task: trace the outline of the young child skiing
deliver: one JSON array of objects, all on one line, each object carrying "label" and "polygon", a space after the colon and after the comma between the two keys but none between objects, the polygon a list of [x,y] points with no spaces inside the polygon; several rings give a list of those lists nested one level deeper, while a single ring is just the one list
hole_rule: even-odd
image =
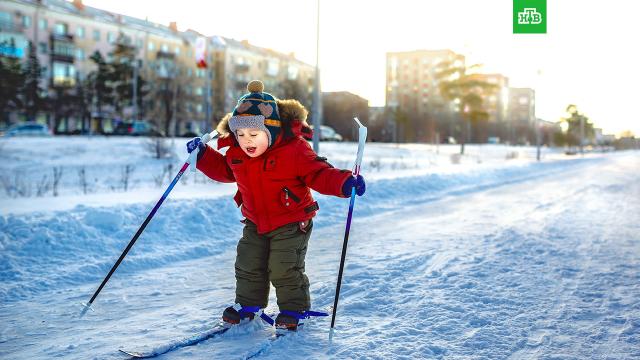
[{"label": "young child skiing", "polygon": [[247,85],[249,93],[241,97],[232,113],[224,117],[217,127],[219,133],[218,148],[230,147],[224,155],[202,143],[198,137],[186,143],[189,153],[199,147],[197,168],[212,179],[221,182],[237,182],[238,190],[234,198],[245,219],[243,233],[238,245],[235,266],[236,288],[235,305],[225,309],[222,316],[224,322],[229,325],[252,318],[267,306],[270,284],[274,285],[280,312],[275,321],[276,329],[297,330],[310,307],[309,281],[305,273],[305,258],[313,224],[312,220],[319,208],[311,194],[311,189],[323,194],[341,197],[350,197],[353,186],[360,197],[366,191],[363,176],[354,177],[350,171],[335,169],[326,160],[315,153],[304,138],[310,138],[312,133],[306,122],[307,111],[297,100],[279,100],[265,92],[262,81],[254,80]]}]

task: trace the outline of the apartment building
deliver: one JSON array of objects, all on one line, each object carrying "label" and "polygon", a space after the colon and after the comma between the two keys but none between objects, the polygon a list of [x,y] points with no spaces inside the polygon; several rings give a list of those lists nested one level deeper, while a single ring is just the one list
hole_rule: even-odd
[{"label": "apartment building", "polygon": [[246,40],[240,41],[220,36],[211,37],[211,43],[215,60],[215,72],[217,80],[214,84],[214,106],[216,110],[216,116],[219,117],[232,110],[235,106],[239,97],[246,93],[246,86],[251,79],[261,79],[265,85],[265,90],[278,98],[296,98],[310,110],[315,78],[315,67],[298,60],[291,54],[284,54],[276,51],[251,44]]},{"label": "apartment building", "polygon": [[[5,0],[0,3],[0,56],[10,56],[26,60],[29,41],[37,48],[37,56],[43,68],[43,86],[46,97],[53,98],[62,91],[73,93],[77,84],[83,82],[97,67],[91,56],[98,51],[108,62],[116,46],[129,48],[137,59],[134,68],[147,84],[143,105],[135,107],[133,101],[120,111],[109,105],[91,109],[90,119],[83,119],[81,115],[70,114],[62,122],[50,113],[39,114],[38,121],[47,122],[61,132],[88,128],[94,131],[110,131],[118,121],[134,118],[143,118],[167,129],[167,134],[180,134],[186,131],[199,132],[212,127],[214,122],[223,114],[232,110],[239,96],[244,94],[247,82],[255,78],[264,80],[267,90],[279,97],[295,94],[310,104],[310,94],[313,88],[314,67],[297,60],[292,54],[284,54],[220,36],[206,37],[195,30],[179,31],[176,22],[167,26],[86,6],[79,0]],[[208,69],[198,67],[195,60],[196,40],[205,37]],[[14,113],[13,120],[21,118]]]},{"label": "apartment building", "polygon": [[509,96],[508,116],[511,121],[532,125],[535,121],[535,90],[530,88],[515,88],[511,87],[509,90]]},{"label": "apartment building", "polygon": [[422,50],[403,52],[393,52],[387,53],[386,66],[386,105],[388,109],[400,111],[404,120],[398,120],[396,132],[399,140],[410,141],[434,141],[437,137],[438,114],[459,111],[457,102],[446,101],[441,95],[439,87],[440,83],[437,74],[441,67],[446,64],[453,66],[465,66],[465,57],[445,48],[444,50]]}]

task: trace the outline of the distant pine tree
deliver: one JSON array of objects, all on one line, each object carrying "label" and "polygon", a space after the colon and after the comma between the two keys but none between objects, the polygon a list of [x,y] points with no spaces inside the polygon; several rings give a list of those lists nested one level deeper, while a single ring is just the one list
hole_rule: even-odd
[{"label": "distant pine tree", "polygon": [[[8,122],[9,118],[9,113],[14,110],[21,108],[22,104],[20,93],[21,88],[24,81],[24,74],[21,68],[20,60],[17,58],[6,56],[0,56],[0,114],[2,117],[3,121]],[[8,44],[5,42],[1,43],[0,46],[7,46],[11,48],[15,48],[15,43],[13,40]]]},{"label": "distant pine tree", "polygon": [[29,43],[29,52],[26,64],[23,70],[23,76],[24,82],[21,91],[23,99],[23,107],[29,121],[34,121],[38,112],[45,110],[46,106],[46,102],[43,96],[44,89],[41,87],[42,73],[43,69],[40,65],[39,60],[37,56],[36,49],[31,40]]}]

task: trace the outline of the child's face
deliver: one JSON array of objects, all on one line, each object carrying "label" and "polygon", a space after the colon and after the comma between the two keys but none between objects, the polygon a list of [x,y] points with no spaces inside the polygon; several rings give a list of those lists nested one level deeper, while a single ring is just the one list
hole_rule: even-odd
[{"label": "child's face", "polygon": [[238,142],[243,151],[250,157],[257,157],[263,154],[267,149],[269,144],[269,140],[266,132],[257,128],[245,128],[243,129],[238,129],[236,132]]}]

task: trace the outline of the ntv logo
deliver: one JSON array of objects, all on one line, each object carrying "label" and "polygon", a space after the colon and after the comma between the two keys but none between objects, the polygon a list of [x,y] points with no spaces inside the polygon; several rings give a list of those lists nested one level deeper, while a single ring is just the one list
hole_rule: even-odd
[{"label": "ntv logo", "polygon": [[518,24],[532,24],[536,25],[542,23],[542,15],[541,13],[536,11],[536,8],[525,8],[522,12],[518,12]]},{"label": "ntv logo", "polygon": [[546,33],[547,25],[547,0],[513,0],[513,34],[535,33],[542,34]]}]

